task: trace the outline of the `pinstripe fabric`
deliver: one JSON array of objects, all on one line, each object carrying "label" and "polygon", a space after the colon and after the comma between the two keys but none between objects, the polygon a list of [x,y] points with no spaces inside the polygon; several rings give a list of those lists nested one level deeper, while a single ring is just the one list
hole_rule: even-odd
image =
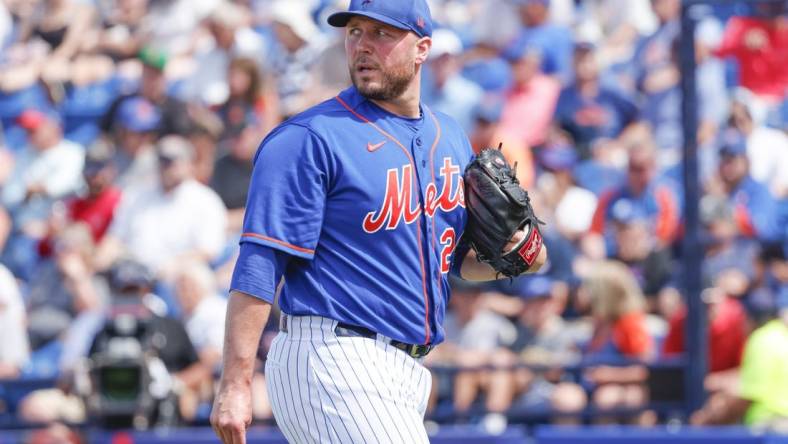
[{"label": "pinstripe fabric", "polygon": [[288,317],[288,333],[280,332],[273,341],[266,364],[266,380],[274,416],[280,429],[290,443],[429,443],[423,423],[431,381],[428,370],[413,358],[388,344],[382,336],[377,340],[359,337],[337,337],[334,331],[336,321],[314,316]]}]

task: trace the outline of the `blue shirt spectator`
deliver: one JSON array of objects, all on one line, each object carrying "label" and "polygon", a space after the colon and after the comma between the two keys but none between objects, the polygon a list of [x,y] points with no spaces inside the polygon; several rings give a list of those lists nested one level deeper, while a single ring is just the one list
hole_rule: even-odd
[{"label": "blue shirt spectator", "polygon": [[635,121],[639,112],[634,103],[618,91],[603,85],[600,80],[594,47],[589,44],[580,44],[575,47],[573,64],[575,81],[572,85],[563,89],[559,98],[554,117],[558,124],[573,136],[576,144],[583,152],[587,151],[590,144],[597,138],[616,138],[626,126]]}]

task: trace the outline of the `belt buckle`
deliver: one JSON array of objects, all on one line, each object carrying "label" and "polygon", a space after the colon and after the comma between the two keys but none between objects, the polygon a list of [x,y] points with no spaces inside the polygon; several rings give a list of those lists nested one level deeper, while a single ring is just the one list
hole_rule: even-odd
[{"label": "belt buckle", "polygon": [[431,345],[417,345],[415,344],[410,346],[409,355],[414,358],[421,358],[427,355],[431,350]]}]

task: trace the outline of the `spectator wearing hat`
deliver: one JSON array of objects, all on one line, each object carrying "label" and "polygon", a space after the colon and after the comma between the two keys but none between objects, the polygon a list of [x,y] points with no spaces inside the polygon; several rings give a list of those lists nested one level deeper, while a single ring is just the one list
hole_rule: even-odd
[{"label": "spectator wearing hat", "polygon": [[458,35],[453,31],[447,28],[434,30],[432,37],[432,45],[427,65],[426,78],[422,85],[422,99],[434,109],[445,113],[453,117],[469,133],[472,129],[472,110],[481,100],[483,93],[481,87],[464,77],[461,73],[461,62],[460,57],[463,51],[463,45]]},{"label": "spectator wearing hat", "polygon": [[723,132],[720,137],[719,144],[719,162],[717,183],[710,183],[713,193],[718,186],[734,210],[734,214],[740,234],[747,237],[758,239],[765,242],[779,241],[782,233],[777,225],[777,203],[765,185],[758,182],[750,176],[746,142],[742,134],[736,130],[732,129]]},{"label": "spectator wearing hat", "polygon": [[113,218],[115,210],[121,198],[121,190],[113,184],[116,174],[110,151],[95,148],[87,153],[83,170],[83,176],[85,185],[75,197],[65,200],[63,211],[52,212],[49,222],[49,233],[39,246],[39,250],[42,256],[46,257],[52,253],[53,245],[53,239],[57,237],[61,231],[76,223],[84,224],[91,232],[93,244],[101,241]]},{"label": "spectator wearing hat", "polygon": [[746,425],[783,431],[788,420],[788,406],[785,401],[788,397],[788,380],[784,376],[788,370],[788,292],[784,288],[776,298],[777,313],[774,318],[754,331],[747,340],[745,345],[740,368],[738,385],[729,385],[727,390],[718,392],[716,396],[711,397],[703,407],[692,415],[691,422],[697,425],[731,424],[743,421]]},{"label": "spectator wearing hat", "polygon": [[600,79],[598,63],[596,59],[596,48],[591,43],[580,43],[575,45],[573,61],[574,83],[563,89],[559,97],[554,118],[559,126],[571,134],[583,157],[588,157],[591,145],[599,138],[615,139],[630,125],[637,121],[639,112],[635,104],[619,91],[602,84]]},{"label": "spectator wearing hat", "polygon": [[115,184],[122,189],[126,189],[131,186],[154,182],[158,175],[158,170],[154,145],[161,127],[162,117],[159,108],[146,99],[140,96],[135,96],[121,102],[117,109],[117,121],[111,136],[111,145],[107,147],[108,141],[102,141],[97,144],[98,149],[113,150],[112,162],[116,172]]},{"label": "spectator wearing hat", "polygon": [[2,190],[2,203],[8,210],[13,222],[12,234],[5,247],[4,256],[5,262],[15,274],[24,279],[28,278],[38,259],[36,246],[46,233],[46,220],[55,201],[77,191],[82,181],[81,176],[84,160],[84,151],[82,147],[70,141],[64,139],[58,116],[42,111],[30,109],[22,113],[18,120],[21,127],[25,128],[30,143],[15,156],[13,170]]},{"label": "spectator wearing hat", "polygon": [[501,120],[505,104],[505,98],[498,94],[492,93],[486,93],[472,110],[473,129],[469,136],[473,150],[477,153],[486,148],[500,146],[505,157],[514,167],[516,175],[522,186],[528,188],[533,186],[535,178],[535,168],[532,151],[529,147],[524,146],[518,136],[502,129]]},{"label": "spectator wearing hat", "polygon": [[542,72],[541,63],[543,54],[539,48],[524,44],[510,52],[509,62],[511,66],[513,79],[512,84],[505,96],[505,103],[503,108],[499,130],[505,135],[507,140],[513,140],[517,145],[514,149],[526,149],[539,146],[546,141],[560,91],[561,86],[558,81]]},{"label": "spectator wearing hat", "polygon": [[314,22],[308,2],[295,2],[284,0],[276,0],[270,4],[270,16],[272,27],[278,46],[278,51],[272,55],[270,62],[271,70],[278,79],[277,84],[281,110],[285,118],[293,115],[300,111],[329,97],[336,92],[326,90],[321,79],[320,70],[323,51],[329,47],[329,43]]},{"label": "spectator wearing hat", "polygon": [[118,125],[120,120],[119,111],[121,105],[127,100],[138,97],[143,98],[158,108],[161,118],[157,133],[161,135],[176,134],[186,136],[190,135],[194,130],[194,123],[186,103],[168,94],[167,87],[167,78],[164,71],[169,61],[169,55],[165,52],[146,46],[136,55],[142,66],[142,73],[138,90],[132,93],[120,96],[111,104],[101,120],[100,127],[104,133],[112,133]]},{"label": "spectator wearing hat", "polygon": [[[503,282],[499,284],[501,292],[519,298],[521,304],[516,316],[517,339],[509,346],[513,363],[524,363],[533,368],[516,368],[510,375],[512,379],[508,387],[501,385],[507,393],[498,395],[507,400],[513,409],[522,409],[527,412],[551,415],[558,412],[561,416],[579,412],[586,407],[587,399],[585,391],[565,374],[560,368],[576,364],[581,358],[579,345],[587,340],[590,331],[581,324],[573,324],[561,318],[566,302],[561,292],[556,291],[556,282],[545,274],[516,278],[512,283]],[[560,422],[566,422],[568,418],[555,418]]]},{"label": "spectator wearing hat", "polygon": [[171,282],[174,272],[182,261],[192,258],[211,262],[224,248],[227,219],[226,209],[214,191],[193,179],[193,163],[194,149],[187,139],[177,136],[168,136],[159,140],[156,146],[159,172],[158,180],[151,184],[143,184],[125,191],[108,232],[100,245],[96,257],[97,264],[100,269],[106,269],[117,259],[123,256],[133,258],[152,270],[166,282]]},{"label": "spectator wearing hat", "polygon": [[556,145],[544,148],[540,153],[540,163],[544,170],[538,181],[538,187],[543,193],[545,202],[555,216],[556,227],[561,234],[568,239],[575,240],[581,235],[588,231],[597,203],[597,198],[593,193],[583,188],[576,186],[573,176],[573,171],[578,159],[577,151],[570,145]]},{"label": "spectator wearing hat", "polygon": [[[446,333],[446,341],[435,356],[430,355],[426,361],[432,365],[441,364],[470,367],[501,364],[499,359],[506,345],[510,344],[515,338],[515,330],[511,323],[504,317],[486,308],[484,304],[484,292],[486,288],[479,284],[467,282],[451,278],[452,294],[444,326]],[[452,395],[454,410],[459,414],[467,414],[481,391],[487,394],[485,406],[488,411],[501,412],[507,407],[490,394],[502,391],[491,387],[495,385],[507,385],[508,378],[501,378],[501,370],[471,369],[457,373],[453,382]],[[441,385],[434,375],[434,388],[438,389]]]},{"label": "spectator wearing hat", "polygon": [[591,233],[604,236],[609,257],[615,256],[617,247],[611,222],[616,203],[621,200],[627,200],[648,218],[650,228],[659,246],[665,247],[671,244],[677,235],[680,217],[678,199],[670,183],[657,177],[656,148],[647,141],[642,140],[629,147],[629,156],[625,183],[604,193],[600,198],[591,225]]},{"label": "spectator wearing hat", "polygon": [[522,46],[534,49],[542,55],[539,61],[541,71],[548,75],[555,77],[560,83],[566,84],[571,79],[571,64],[573,41],[572,31],[563,25],[555,24],[550,21],[550,0],[515,0],[519,7],[520,20],[523,26],[520,33],[510,45],[504,49],[504,53],[512,51],[516,54],[520,52]]}]

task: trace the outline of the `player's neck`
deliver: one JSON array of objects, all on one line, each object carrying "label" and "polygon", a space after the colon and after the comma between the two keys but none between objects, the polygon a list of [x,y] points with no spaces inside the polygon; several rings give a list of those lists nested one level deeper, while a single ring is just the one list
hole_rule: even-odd
[{"label": "player's neck", "polygon": [[420,106],[420,77],[418,73],[415,79],[402,95],[394,99],[386,100],[379,100],[371,99],[371,101],[390,113],[407,118],[419,118],[421,114]]}]

